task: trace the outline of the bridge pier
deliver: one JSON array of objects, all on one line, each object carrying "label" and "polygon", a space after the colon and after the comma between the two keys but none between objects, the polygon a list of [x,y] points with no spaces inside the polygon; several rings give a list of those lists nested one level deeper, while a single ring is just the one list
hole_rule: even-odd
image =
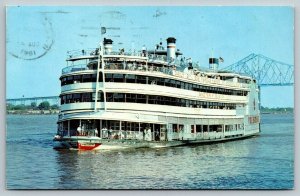
[{"label": "bridge pier", "polygon": [[258,85],[259,93],[258,94],[259,104],[259,108],[261,111],[261,87],[262,86]]}]

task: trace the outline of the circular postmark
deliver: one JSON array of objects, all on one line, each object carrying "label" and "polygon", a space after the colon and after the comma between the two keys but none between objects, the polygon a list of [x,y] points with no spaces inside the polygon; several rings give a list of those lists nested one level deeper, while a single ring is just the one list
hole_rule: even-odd
[{"label": "circular postmark", "polygon": [[16,31],[12,32],[8,35],[10,42],[9,50],[9,54],[16,58],[26,60],[35,60],[42,57],[46,55],[53,45],[55,40],[53,39],[54,35],[51,21],[46,16],[42,17],[38,16],[39,17],[34,17],[30,16],[32,17],[27,17],[23,20],[19,19],[20,20],[17,28],[16,27]]}]

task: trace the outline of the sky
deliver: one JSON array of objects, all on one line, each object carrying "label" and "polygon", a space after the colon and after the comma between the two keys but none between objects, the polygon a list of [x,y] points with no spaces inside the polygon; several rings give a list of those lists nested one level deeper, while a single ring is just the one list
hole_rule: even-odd
[{"label": "sky", "polygon": [[[113,47],[116,49],[123,48],[128,51],[139,50],[144,46],[151,50],[161,41],[166,45],[166,39],[172,36],[176,38],[176,47],[187,57],[198,63],[203,67],[208,67],[208,58],[212,55],[223,58],[224,62],[220,66],[225,67],[238,61],[252,53],[261,54],[270,58],[289,64],[294,65],[294,12],[292,7],[226,7],[222,6],[210,7],[189,7],[185,6],[163,7],[156,6],[150,7],[120,7],[114,6],[110,7],[54,6],[13,6],[7,8],[6,15],[6,98],[13,98],[43,96],[58,96],[60,92],[60,81],[61,69],[66,66],[67,51],[91,48],[96,48],[104,37],[111,38],[114,42]],[[261,103],[264,107],[294,107],[294,85],[285,87],[262,87]],[[107,27],[106,35],[101,35],[100,27]]]}]

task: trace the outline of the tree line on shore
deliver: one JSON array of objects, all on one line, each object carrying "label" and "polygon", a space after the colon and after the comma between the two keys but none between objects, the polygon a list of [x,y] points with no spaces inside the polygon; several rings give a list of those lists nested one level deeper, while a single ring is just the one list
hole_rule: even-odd
[{"label": "tree line on shore", "polygon": [[42,101],[38,106],[36,102],[32,102],[30,105],[20,104],[16,105],[9,103],[6,105],[6,109],[9,110],[25,111],[26,110],[58,110],[59,108],[60,107],[56,104],[50,105],[51,104],[47,101]]},{"label": "tree line on shore", "polygon": [[278,107],[274,108],[264,107],[262,105],[260,109],[262,113],[293,113],[294,109],[295,108],[289,107]]}]

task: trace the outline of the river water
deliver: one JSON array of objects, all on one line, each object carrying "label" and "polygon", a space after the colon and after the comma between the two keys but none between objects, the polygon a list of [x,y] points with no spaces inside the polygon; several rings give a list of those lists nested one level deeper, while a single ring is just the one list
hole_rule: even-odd
[{"label": "river water", "polygon": [[6,149],[6,188],[11,189],[292,189],[294,185],[294,115],[262,115],[261,135],[258,137],[242,140],[208,145],[159,149],[144,149],[106,152],[100,151],[69,151],[65,150],[59,151],[52,149],[52,139],[56,131],[57,115],[7,115]]}]

